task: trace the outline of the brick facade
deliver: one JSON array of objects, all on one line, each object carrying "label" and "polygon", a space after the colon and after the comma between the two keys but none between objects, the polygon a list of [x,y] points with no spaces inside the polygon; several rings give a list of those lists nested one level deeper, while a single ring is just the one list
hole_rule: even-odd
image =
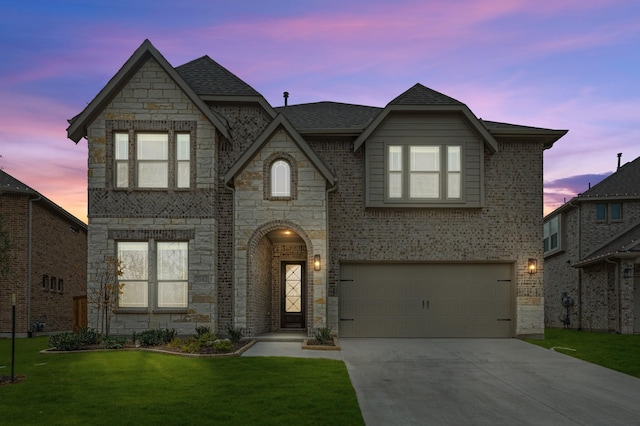
[{"label": "brick facade", "polygon": [[[42,333],[71,331],[73,324],[73,297],[86,295],[86,278],[87,238],[86,229],[81,222],[67,214],[63,214],[61,209],[32,191],[26,194],[14,194],[0,190],[0,214],[4,220],[4,229],[8,234],[13,249],[11,253],[11,272],[9,277],[0,278],[0,335],[6,336],[11,333],[11,295],[16,293],[16,334],[25,337],[29,331],[35,331],[33,325],[37,320],[43,323]],[[31,244],[29,244],[29,235],[31,231]]]},{"label": "brick facade", "polygon": [[[316,132],[301,134],[283,112],[274,110],[260,96],[218,67],[210,79],[229,77],[212,92],[199,67],[212,67],[209,61],[186,64],[179,71],[189,77],[202,98],[198,100],[146,41],[119,74],[121,79],[93,101],[81,115],[89,146],[89,232],[88,287],[96,287],[96,263],[115,253],[119,241],[148,241],[151,252],[157,241],[189,241],[189,277],[188,308],[167,310],[154,308],[154,289],[149,290],[149,308],[133,310],[117,309],[112,320],[112,334],[126,334],[148,328],[167,327],[192,335],[197,325],[207,325],[221,334],[229,327],[244,328],[247,336],[280,329],[282,292],[281,265],[288,260],[305,263],[305,327],[308,333],[327,325],[339,334],[340,264],[346,261],[444,262],[496,262],[513,264],[514,335],[542,335],[544,294],[541,274],[527,274],[527,258],[542,259],[542,153],[550,142],[517,138],[512,134],[491,136],[483,124],[469,113],[461,114],[455,125],[467,125],[463,137],[473,137],[477,168],[474,173],[483,203],[474,199],[472,206],[365,208],[366,143],[353,152],[357,135],[350,126],[338,133],[333,124]],[[134,187],[114,188],[114,132],[127,132],[133,141],[137,132],[189,132],[192,144],[191,189],[140,190]],[[291,197],[272,197],[269,191],[270,164],[280,158],[291,165]],[[294,242],[284,243],[274,236],[285,229],[295,236]],[[82,127],[72,122],[72,139],[80,139]],[[317,271],[313,267],[314,256],[320,256],[322,265]],[[374,107],[357,110],[362,114],[371,114]],[[90,324],[95,324],[95,311],[89,311]],[[135,170],[129,169],[130,182],[135,180]],[[437,121],[429,120],[429,126],[439,127]],[[233,85],[239,94],[228,92]]]}]

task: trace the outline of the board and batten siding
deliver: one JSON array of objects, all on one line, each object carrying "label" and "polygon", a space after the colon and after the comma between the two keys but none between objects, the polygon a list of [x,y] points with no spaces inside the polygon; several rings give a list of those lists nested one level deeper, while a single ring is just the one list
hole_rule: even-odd
[{"label": "board and batten siding", "polygon": [[[372,135],[367,141],[366,150],[366,166],[367,170],[366,185],[366,201],[367,207],[438,207],[477,208],[482,207],[483,201],[482,169],[484,152],[483,142],[460,115],[452,114],[405,113],[405,114],[391,114]],[[385,146],[394,144],[413,145],[455,145],[462,146],[464,160],[462,169],[463,177],[462,197],[461,201],[441,200],[427,201],[423,203],[395,203],[385,202]]]}]

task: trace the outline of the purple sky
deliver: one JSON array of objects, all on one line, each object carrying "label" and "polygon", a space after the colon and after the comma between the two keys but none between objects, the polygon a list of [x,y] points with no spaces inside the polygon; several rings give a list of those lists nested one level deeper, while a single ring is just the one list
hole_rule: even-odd
[{"label": "purple sky", "polygon": [[207,54],[260,92],[274,106],[282,105],[282,91],[290,91],[289,104],[327,100],[384,107],[389,101],[418,82],[466,103],[478,118],[569,131],[545,156],[545,214],[615,171],[619,151],[625,164],[640,155],[640,2],[636,0],[486,0],[300,1],[137,1],[31,0],[3,6],[0,21],[0,167],[86,222],[86,140],[76,145],[66,138],[67,120],[82,110],[147,37],[174,67]]}]

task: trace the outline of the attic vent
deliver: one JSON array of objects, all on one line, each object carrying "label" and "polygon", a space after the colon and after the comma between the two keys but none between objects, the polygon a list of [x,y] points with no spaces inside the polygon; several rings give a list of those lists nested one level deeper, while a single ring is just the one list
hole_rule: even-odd
[{"label": "attic vent", "polygon": [[283,91],[284,102],[284,106],[287,106],[288,104],[288,102],[289,92],[285,91],[284,93]]},{"label": "attic vent", "polygon": [[78,228],[74,226],[70,226],[71,233],[72,232],[76,234],[80,233]]}]

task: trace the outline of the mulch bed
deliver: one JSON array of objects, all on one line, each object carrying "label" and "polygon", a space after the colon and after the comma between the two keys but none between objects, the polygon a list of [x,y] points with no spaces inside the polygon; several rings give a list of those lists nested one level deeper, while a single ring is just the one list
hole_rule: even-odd
[{"label": "mulch bed", "polygon": [[14,375],[14,381],[11,380],[11,376],[9,375],[0,375],[0,386],[20,383],[27,379],[25,375]]}]

